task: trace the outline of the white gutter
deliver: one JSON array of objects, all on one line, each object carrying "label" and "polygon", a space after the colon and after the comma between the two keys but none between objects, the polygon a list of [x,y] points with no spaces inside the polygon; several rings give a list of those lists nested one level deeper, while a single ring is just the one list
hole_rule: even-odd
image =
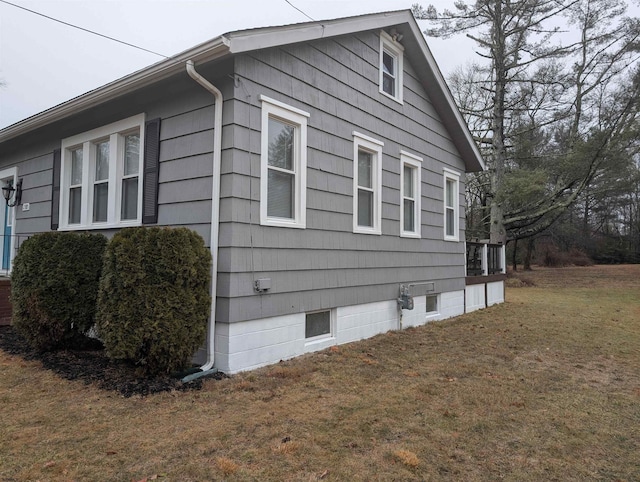
[{"label": "white gutter", "polygon": [[215,358],[215,323],[217,280],[218,254],[220,192],[222,128],[223,98],[221,91],[213,85],[196,71],[193,60],[189,59],[185,62],[188,75],[215,96],[214,125],[213,164],[212,189],[212,204],[210,246],[212,261],[211,292],[211,315],[208,332],[207,351],[207,362],[200,369],[204,372],[213,369]]}]

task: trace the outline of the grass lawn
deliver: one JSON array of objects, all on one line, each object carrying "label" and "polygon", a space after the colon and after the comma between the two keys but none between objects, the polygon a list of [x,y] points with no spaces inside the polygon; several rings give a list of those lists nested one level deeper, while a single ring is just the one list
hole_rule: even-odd
[{"label": "grass lawn", "polygon": [[77,382],[62,380],[39,364],[0,352],[0,481],[96,480],[264,480],[293,481],[326,480],[509,480],[513,481],[576,480],[640,481],[640,265],[544,269],[518,275],[522,282],[510,279],[506,303],[443,322],[383,335],[219,381],[207,380],[202,390],[127,398]]}]

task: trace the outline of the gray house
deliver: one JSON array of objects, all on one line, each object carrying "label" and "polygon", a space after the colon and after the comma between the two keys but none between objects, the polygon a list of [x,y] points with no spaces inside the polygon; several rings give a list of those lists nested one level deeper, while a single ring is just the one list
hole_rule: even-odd
[{"label": "gray house", "polygon": [[[196,356],[206,367],[233,373],[390,330],[459,315],[467,310],[504,300],[502,280],[467,287],[464,223],[464,173],[483,170],[483,161],[419,29],[409,10],[229,33],[0,130],[0,183],[21,184],[22,196],[18,206],[0,211],[0,222],[5,228],[2,246],[3,269],[7,272],[18,245],[28,235],[49,230],[113,232],[123,227],[144,225],[185,226],[199,233],[210,247],[214,261],[212,314],[207,344]],[[398,302],[401,292],[413,300],[413,309],[402,309]]]}]

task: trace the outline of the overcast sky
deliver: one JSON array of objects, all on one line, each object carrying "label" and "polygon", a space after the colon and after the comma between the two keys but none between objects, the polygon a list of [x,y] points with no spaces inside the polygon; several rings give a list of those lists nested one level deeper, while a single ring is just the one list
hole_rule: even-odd
[{"label": "overcast sky", "polygon": [[[5,83],[0,88],[0,129],[161,60],[161,57],[72,28],[4,3],[0,3],[0,80]],[[230,31],[309,21],[307,17],[284,0],[7,0],[13,3],[72,24],[169,56]],[[313,19],[319,20],[384,11],[407,9],[418,0],[289,0]],[[457,67],[479,58],[473,52],[475,44],[461,35],[448,40],[428,39],[428,43],[445,76]],[[439,9],[453,6],[453,0],[425,0],[421,5],[436,4]],[[419,22],[424,30],[426,22]]]},{"label": "overcast sky", "polygon": [[[0,88],[0,129],[158,61],[163,58],[52,21],[4,3],[0,3],[0,79],[6,84]],[[229,31],[302,22],[310,20],[283,0],[17,0],[8,1],[38,12],[165,55],[170,56]],[[316,20],[320,20],[374,12],[408,9],[415,0],[289,0],[297,7]],[[473,56],[471,43],[461,38],[453,42],[428,41],[437,60],[445,74]],[[452,5],[452,0],[438,0],[438,6]]]}]

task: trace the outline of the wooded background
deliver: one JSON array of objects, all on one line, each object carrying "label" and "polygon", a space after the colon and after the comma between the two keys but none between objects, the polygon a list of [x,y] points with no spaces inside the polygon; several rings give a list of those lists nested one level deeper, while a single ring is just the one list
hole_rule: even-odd
[{"label": "wooded background", "polygon": [[447,80],[456,101],[485,159],[487,171],[467,176],[467,239],[486,239],[507,244],[511,260],[529,266],[532,260],[542,264],[631,263],[640,263],[640,160],[639,156],[640,20],[629,16],[627,2],[622,0],[479,0],[473,3],[459,0],[453,10],[438,11],[432,4],[425,8],[418,4],[412,6],[415,18],[428,21],[425,35],[446,38],[456,35],[466,35],[475,41],[478,61],[458,68]]}]

